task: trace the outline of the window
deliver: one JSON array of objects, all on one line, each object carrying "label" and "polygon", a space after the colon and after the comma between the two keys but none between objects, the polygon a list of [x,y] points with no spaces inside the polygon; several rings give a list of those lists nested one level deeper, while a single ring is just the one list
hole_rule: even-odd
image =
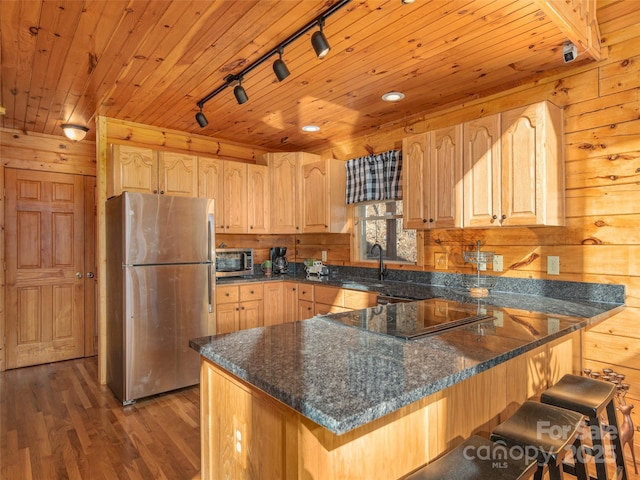
[{"label": "window", "polygon": [[392,262],[416,264],[418,255],[416,230],[403,230],[402,201],[394,201],[370,202],[357,205],[354,210],[355,218],[357,250],[360,261],[370,261],[379,259],[379,255],[377,251],[371,254],[371,247],[377,243],[381,245],[385,261]]}]

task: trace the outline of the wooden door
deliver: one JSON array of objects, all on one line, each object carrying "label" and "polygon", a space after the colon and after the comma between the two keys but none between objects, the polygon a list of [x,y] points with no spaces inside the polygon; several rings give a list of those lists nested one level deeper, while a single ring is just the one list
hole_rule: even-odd
[{"label": "wooden door", "polygon": [[262,300],[257,300],[253,301],[249,301],[240,303],[240,329],[248,329],[263,326],[263,304]]},{"label": "wooden door", "polygon": [[98,291],[97,258],[96,254],[97,242],[97,214],[96,201],[97,197],[96,188],[96,177],[84,177],[85,223],[85,245],[84,249],[85,271],[84,279],[85,287],[85,306],[84,310],[85,340],[85,349],[84,356],[90,356],[97,355],[98,351],[98,336],[99,332],[97,320],[98,319],[97,306]]},{"label": "wooden door", "polygon": [[544,223],[538,216],[544,207],[541,202],[542,198],[537,187],[538,183],[537,166],[537,147],[541,139],[538,127],[539,122],[537,104],[502,113],[502,204],[501,225],[535,225]]},{"label": "wooden door", "polygon": [[197,197],[198,185],[197,157],[190,155],[171,152],[163,152],[159,154],[158,167],[159,183],[159,193],[175,196]]},{"label": "wooden door", "polygon": [[158,193],[158,166],[157,155],[152,149],[146,148],[135,147],[124,145],[112,145],[111,158],[110,166],[112,170],[111,178],[113,183],[108,185],[108,197],[118,195],[124,191],[144,193]]},{"label": "wooden door", "polygon": [[299,207],[297,203],[298,163],[298,153],[272,153],[268,154],[270,191],[271,198],[270,205],[270,227],[271,233],[278,234],[285,234],[298,233],[299,229],[298,214]]},{"label": "wooden door", "polygon": [[263,165],[250,165],[247,166],[248,198],[247,204],[248,208],[248,233],[269,233],[269,190],[268,167]]},{"label": "wooden door", "polygon": [[199,157],[199,177],[198,196],[202,198],[214,199],[216,233],[224,233],[225,229],[224,206],[225,208],[224,193],[224,183],[223,166],[225,162],[222,160],[205,158]]},{"label": "wooden door", "polygon": [[463,227],[471,227],[499,225],[499,216],[501,212],[501,180],[500,176],[501,166],[500,114],[496,114],[471,121],[464,124],[463,138],[465,143],[464,152],[464,218]]},{"label": "wooden door", "polygon": [[84,242],[85,238],[83,176],[77,175],[18,170],[7,168],[5,178],[6,200],[6,250],[7,368],[14,368],[82,357],[85,345],[84,322]]},{"label": "wooden door", "polygon": [[329,196],[329,177],[326,161],[322,160],[302,165],[301,170],[301,227],[302,233],[322,233],[329,232],[330,216],[328,194]]},{"label": "wooden door", "polygon": [[423,229],[428,228],[427,209],[428,193],[427,179],[425,177],[428,165],[428,140],[429,138],[427,134],[421,134],[403,139],[403,224],[406,229]]},{"label": "wooden door", "polygon": [[242,162],[225,162],[224,169],[225,220],[225,232],[238,234],[243,233],[247,233],[247,222],[248,218],[247,209],[247,165]]},{"label": "wooden door", "polygon": [[216,304],[216,334],[229,333],[239,330],[239,319],[240,311],[238,303]]},{"label": "wooden door", "polygon": [[284,310],[283,301],[284,297],[283,282],[265,282],[264,287],[263,305],[264,311],[264,325],[269,326],[284,323]]},{"label": "wooden door", "polygon": [[284,282],[284,289],[283,293],[284,299],[283,304],[283,320],[286,324],[286,322],[291,322],[295,321],[299,319],[298,314],[298,283],[288,282]]},{"label": "wooden door", "polygon": [[425,183],[429,182],[429,200],[427,204],[430,214],[429,228],[453,228],[462,226],[462,195],[463,191],[462,178],[462,125],[456,125],[440,129],[430,132],[429,173]]}]

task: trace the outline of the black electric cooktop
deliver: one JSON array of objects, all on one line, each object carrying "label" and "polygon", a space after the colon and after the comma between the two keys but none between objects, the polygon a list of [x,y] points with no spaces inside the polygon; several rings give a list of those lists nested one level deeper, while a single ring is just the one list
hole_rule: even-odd
[{"label": "black electric cooktop", "polygon": [[441,333],[466,326],[494,320],[494,316],[470,306],[455,306],[449,305],[445,302],[435,303],[431,301],[417,301],[417,302],[382,305],[355,312],[348,312],[330,315],[331,320],[350,326],[407,340],[411,340]]}]

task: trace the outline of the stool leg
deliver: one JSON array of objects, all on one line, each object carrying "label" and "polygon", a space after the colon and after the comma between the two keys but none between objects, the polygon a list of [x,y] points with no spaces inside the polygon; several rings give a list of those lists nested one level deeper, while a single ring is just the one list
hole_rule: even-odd
[{"label": "stool leg", "polygon": [[573,473],[577,478],[579,480],[587,480],[590,478],[588,473],[586,461],[586,453],[580,437],[577,437],[574,443],[574,464]]},{"label": "stool leg", "polygon": [[620,437],[619,425],[617,420],[614,402],[612,400],[606,407],[609,425],[615,427],[611,432],[611,440],[613,444],[613,452],[615,456],[617,471],[621,471],[622,475],[617,479],[622,480],[627,480],[628,478],[624,456],[623,448]]},{"label": "stool leg", "polygon": [[592,445],[592,454],[594,458],[595,467],[596,467],[597,480],[608,480],[605,460],[606,458],[604,445],[602,440],[603,434],[603,429],[598,416],[589,418],[589,426],[591,431]]},{"label": "stool leg", "polygon": [[562,460],[556,458],[548,462],[549,480],[563,480],[563,475]]}]

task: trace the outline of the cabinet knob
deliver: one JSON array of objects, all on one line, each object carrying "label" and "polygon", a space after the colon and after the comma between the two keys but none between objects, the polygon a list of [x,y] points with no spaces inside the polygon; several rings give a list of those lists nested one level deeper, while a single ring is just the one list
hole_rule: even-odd
[{"label": "cabinet knob", "polygon": [[292,288],[292,291],[296,291],[296,288]]},{"label": "cabinet knob", "polygon": [[423,219],[423,223],[427,223],[427,219]]},{"label": "cabinet knob", "polygon": [[429,220],[430,223],[433,223],[434,221],[433,217],[432,219],[431,217]]},{"label": "cabinet knob", "polygon": [[255,227],[251,226],[248,228],[252,229]]},{"label": "cabinet knob", "polygon": [[159,193],[158,192],[158,191],[154,189],[153,192],[155,194]]},{"label": "cabinet knob", "polygon": [[228,297],[231,295],[229,293],[225,293],[225,296]]},{"label": "cabinet knob", "polygon": [[507,217],[504,213],[501,217],[502,220],[505,220]]},{"label": "cabinet knob", "polygon": [[239,309],[244,310],[245,310],[245,307],[244,306]]},{"label": "cabinet knob", "polygon": [[250,294],[253,295],[254,293],[253,289],[252,291],[251,289]]},{"label": "cabinet knob", "polygon": [[160,194],[163,194],[166,193],[162,190],[161,189]]},{"label": "cabinet knob", "polygon": [[492,217],[493,220],[496,220],[497,219],[497,215],[494,214]]}]

